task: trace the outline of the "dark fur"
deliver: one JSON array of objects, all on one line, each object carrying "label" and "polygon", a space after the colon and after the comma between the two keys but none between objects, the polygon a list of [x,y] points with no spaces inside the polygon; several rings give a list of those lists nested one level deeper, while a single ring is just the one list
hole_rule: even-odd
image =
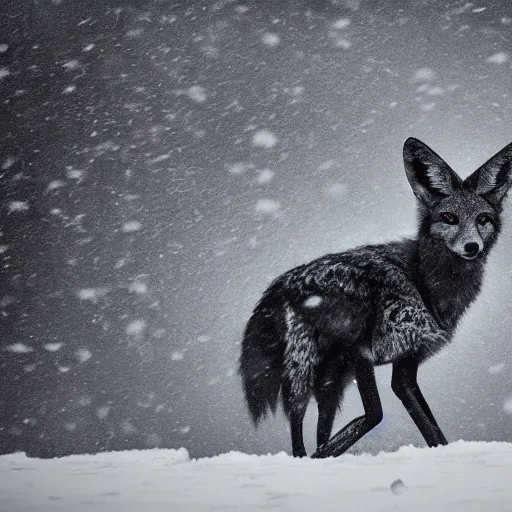
[{"label": "dark fur", "polygon": [[[382,413],[373,375],[373,365],[394,363],[393,388],[404,403],[430,446],[446,442],[417,386],[416,375],[417,366],[449,342],[461,317],[480,291],[486,259],[499,234],[501,205],[511,183],[512,144],[506,147],[463,182],[438,155],[417,139],[407,139],[404,148],[404,158],[407,176],[419,201],[419,227],[417,237],[397,242],[367,246],[341,253],[328,255],[290,270],[276,279],[264,293],[247,325],[242,344],[240,367],[248,407],[255,424],[276,408],[280,394],[291,425],[293,453],[298,456],[305,455],[302,437],[302,420],[311,395],[317,399],[319,413],[317,440],[319,449],[315,456],[339,455],[381,420]],[[334,417],[347,384],[356,373],[366,415],[355,420],[329,441]],[[442,219],[445,211],[458,215],[458,226],[449,225]],[[478,255],[470,260],[467,252],[471,247],[480,249]],[[493,221],[480,226],[481,215],[488,215]]]}]

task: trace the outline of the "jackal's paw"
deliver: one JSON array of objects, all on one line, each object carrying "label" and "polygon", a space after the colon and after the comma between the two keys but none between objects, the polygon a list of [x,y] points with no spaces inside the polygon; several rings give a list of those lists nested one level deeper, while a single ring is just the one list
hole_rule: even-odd
[{"label": "jackal's paw", "polygon": [[331,454],[327,452],[324,448],[325,445],[317,449],[317,451],[312,454],[311,457],[311,458],[316,459],[325,458],[330,456]]},{"label": "jackal's paw", "polygon": [[297,452],[293,453],[293,457],[298,458],[302,458],[307,457],[307,454],[305,450],[301,450],[299,451],[295,451]]}]

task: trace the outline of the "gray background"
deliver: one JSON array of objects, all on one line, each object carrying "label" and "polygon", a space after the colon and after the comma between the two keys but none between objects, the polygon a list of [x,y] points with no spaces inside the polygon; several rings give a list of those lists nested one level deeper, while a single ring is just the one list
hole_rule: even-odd
[{"label": "gray background", "polygon": [[[3,3],[0,37],[1,138],[0,169],[1,220],[0,357],[0,453],[24,449],[33,456],[132,448],[186,446],[194,457],[234,450],[261,453],[290,450],[288,427],[280,413],[255,432],[245,409],[237,369],[241,333],[252,308],[267,284],[281,272],[320,255],[366,243],[390,240],[415,233],[415,201],[403,172],[400,149],[407,136],[417,136],[435,149],[464,177],[512,140],[511,58],[512,10],[507,2],[305,1],[164,1],[27,0]],[[511,208],[506,206],[503,234],[489,261],[483,293],[463,321],[452,345],[419,370],[424,393],[449,440],[512,440],[512,365],[510,300],[512,231]],[[389,387],[390,368],[377,369],[386,420],[353,449],[375,451],[424,442]],[[352,385],[337,426],[362,412],[359,397]],[[313,450],[316,409],[312,403],[305,424],[306,449]]]}]

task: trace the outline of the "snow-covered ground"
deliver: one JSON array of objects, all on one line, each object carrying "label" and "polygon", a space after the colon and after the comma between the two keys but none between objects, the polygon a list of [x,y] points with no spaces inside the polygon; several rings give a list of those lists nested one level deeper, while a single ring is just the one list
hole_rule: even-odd
[{"label": "snow-covered ground", "polygon": [[69,457],[49,460],[28,459],[24,454],[0,456],[0,511],[5,512],[34,511],[143,511],[190,512],[211,510],[242,511],[266,509],[302,512],[331,510],[339,512],[360,511],[487,511],[512,511],[512,443],[459,442],[432,450],[405,447],[394,453],[382,453],[377,456],[363,455],[321,460],[295,459],[285,454],[258,456],[233,452],[211,458],[190,460],[185,449],[133,451]]}]

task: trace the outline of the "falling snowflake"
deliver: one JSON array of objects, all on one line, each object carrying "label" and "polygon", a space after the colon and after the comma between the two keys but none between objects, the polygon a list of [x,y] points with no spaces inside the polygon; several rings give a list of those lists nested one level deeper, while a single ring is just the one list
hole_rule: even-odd
[{"label": "falling snowflake", "polygon": [[148,289],[147,284],[141,281],[135,281],[129,284],[129,291],[133,293],[139,294],[143,294],[147,293]]},{"label": "falling snowflake", "polygon": [[103,297],[110,291],[106,288],[85,288],[81,289],[77,292],[77,296],[82,300],[88,300],[96,304],[98,300]]},{"label": "falling snowflake", "polygon": [[48,351],[51,352],[56,352],[61,349],[61,348],[63,345],[63,343],[55,342],[53,343],[47,343],[42,346]]},{"label": "falling snowflake", "polygon": [[227,169],[230,174],[239,175],[243,174],[244,173],[248,170],[254,168],[254,165],[250,163],[242,162],[238,162],[236,163],[228,166]]},{"label": "falling snowflake", "polygon": [[494,64],[503,64],[507,62],[509,57],[507,53],[503,52],[499,52],[492,55],[486,59],[486,62]]},{"label": "falling snowflake", "polygon": [[130,336],[141,336],[146,328],[146,323],[143,319],[139,319],[131,322],[130,322],[126,328],[126,333]]},{"label": "falling snowflake", "polygon": [[426,67],[417,70],[413,78],[414,81],[430,81],[434,79],[435,79],[436,75],[435,71],[432,68]]},{"label": "falling snowflake", "polygon": [[51,181],[47,187],[47,190],[50,191],[55,190],[64,186],[66,184],[61,180],[53,180],[55,181]]},{"label": "falling snowflake", "polygon": [[275,175],[274,171],[273,171],[269,169],[263,169],[259,171],[258,170],[258,175],[256,179],[257,183],[262,184],[268,183],[269,182],[273,179]]},{"label": "falling snowflake", "polygon": [[505,366],[505,364],[504,363],[500,363],[489,367],[489,369],[488,370],[491,375],[496,375],[502,372]]},{"label": "falling snowflake", "polygon": [[83,180],[84,172],[81,170],[71,168],[67,168],[67,178],[77,180],[78,184],[79,183]]},{"label": "falling snowflake", "polygon": [[171,155],[169,154],[162,154],[150,160],[150,161],[148,162],[152,164],[157,163],[170,159]]},{"label": "falling snowflake", "polygon": [[15,162],[15,160],[14,158],[9,156],[10,157],[6,157],[2,164],[0,168],[3,170],[6,170],[13,166]]},{"label": "falling snowflake", "polygon": [[256,132],[253,136],[253,144],[258,147],[262,147],[268,149],[274,147],[277,143],[277,138],[270,130],[263,129]]},{"label": "falling snowflake", "polygon": [[334,166],[335,162],[335,160],[327,160],[319,165],[317,168],[317,170],[321,171],[325,171],[330,169]]},{"label": "falling snowflake", "polygon": [[431,102],[431,103],[424,104],[420,106],[420,109],[424,112],[428,112],[432,111],[435,107],[436,103],[435,102]]},{"label": "falling snowflake", "polygon": [[99,407],[96,411],[96,414],[98,418],[98,419],[102,420],[106,419],[111,409],[111,406],[107,405]]},{"label": "falling snowflake", "polygon": [[339,19],[332,24],[332,27],[337,30],[342,30],[349,26],[350,22],[350,20],[346,18],[343,18]]},{"label": "falling snowflake", "polygon": [[171,353],[170,357],[172,361],[179,361],[183,360],[184,356],[185,355],[181,352],[175,351]]},{"label": "falling snowflake", "polygon": [[91,359],[92,355],[92,354],[89,349],[84,348],[80,348],[82,349],[78,349],[75,353],[76,358],[78,359],[80,363],[83,363]]},{"label": "falling snowflake", "polygon": [[257,201],[255,206],[256,212],[263,214],[273,214],[277,213],[280,207],[280,203],[277,201],[269,199],[261,199]]},{"label": "falling snowflake", "polygon": [[303,306],[307,308],[315,308],[319,306],[322,302],[322,298],[319,296],[313,295],[308,298],[303,302]]},{"label": "falling snowflake", "polygon": [[139,28],[137,29],[133,29],[126,32],[126,37],[136,37],[142,34],[143,33],[143,29]]},{"label": "falling snowflake", "polygon": [[140,230],[142,226],[140,222],[133,220],[134,221],[129,221],[124,223],[122,229],[123,232],[128,233],[134,232]]},{"label": "falling snowflake", "polygon": [[9,345],[8,344],[5,348],[8,352],[15,353],[28,353],[33,351],[34,350],[30,347],[24,344],[24,343],[19,342]]},{"label": "falling snowflake", "polygon": [[194,101],[201,103],[207,100],[206,90],[202,87],[198,85],[194,85],[196,86],[191,86],[187,91],[187,93],[188,97]]},{"label": "falling snowflake", "polygon": [[346,50],[351,48],[352,44],[349,40],[342,38],[336,38],[335,42],[335,46]]},{"label": "falling snowflake", "polygon": [[264,33],[262,37],[262,41],[265,45],[273,47],[277,46],[280,42],[280,38],[277,34],[273,33]]},{"label": "falling snowflake", "polygon": [[76,69],[80,67],[79,61],[75,60],[70,60],[63,64],[62,67],[63,67],[70,70]]},{"label": "falling snowflake", "polygon": [[29,210],[29,205],[27,201],[11,201],[8,205],[8,209],[10,213],[15,212],[20,212]]}]

